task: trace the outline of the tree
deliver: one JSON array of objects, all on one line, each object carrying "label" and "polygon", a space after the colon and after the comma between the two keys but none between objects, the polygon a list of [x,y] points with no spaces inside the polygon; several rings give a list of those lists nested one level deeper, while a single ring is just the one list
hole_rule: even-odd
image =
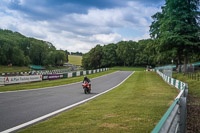
[{"label": "tree", "polygon": [[93,69],[100,68],[102,66],[101,62],[103,55],[103,51],[102,46],[98,45],[95,46],[95,47],[91,49],[88,53],[84,54],[82,60],[82,64],[85,69]]},{"label": "tree", "polygon": [[157,13],[153,16],[151,17],[155,20],[154,21],[150,27],[150,29],[151,37],[159,41],[158,45],[159,49],[159,52],[166,52],[175,51],[178,63],[176,64],[180,64],[184,57],[184,61],[185,69],[189,58],[191,58],[194,53],[198,52],[199,49],[200,51],[200,37],[199,39],[200,34],[199,17],[199,13],[200,13],[198,9],[199,5],[199,1],[197,0],[166,0],[166,3],[164,7],[162,7],[162,11],[161,13]]},{"label": "tree", "polygon": [[68,56],[70,53],[66,50],[65,49],[66,58],[66,62],[68,62],[69,61]]},{"label": "tree", "polygon": [[89,52],[85,54],[83,54],[82,60],[82,64],[83,68],[88,69],[92,68],[90,61],[90,53]]},{"label": "tree", "polygon": [[33,64],[36,65],[54,65],[58,64],[60,65],[68,59],[68,57],[65,53],[64,51],[56,50],[55,45],[54,47],[52,43],[32,38],[28,38],[24,36],[17,32],[13,32],[9,30],[4,30],[0,29],[0,64],[3,65],[7,65],[11,63],[14,65],[19,65],[17,66]]},{"label": "tree", "polygon": [[90,59],[91,67],[94,69],[102,67],[101,66],[101,62],[103,54],[102,50],[102,46],[98,45],[95,46],[97,47],[92,48],[90,52]]},{"label": "tree", "polygon": [[31,39],[30,50],[30,56],[29,54],[31,61],[32,59],[32,63],[36,65],[42,65],[46,64],[44,62],[47,56],[48,50],[48,45],[42,41],[34,39]]},{"label": "tree", "polygon": [[117,42],[117,47],[116,51],[117,55],[121,60],[122,61],[123,61],[124,66],[126,65],[130,66],[132,63],[133,65],[134,59],[135,50],[134,45],[133,46],[130,42],[122,41],[118,43]]},{"label": "tree", "polygon": [[19,66],[23,66],[25,63],[25,58],[24,54],[22,50],[16,47],[14,47],[12,51],[11,63],[14,65]]},{"label": "tree", "polygon": [[55,64],[59,66],[63,65],[66,61],[66,55],[65,51],[61,50],[57,50],[56,52],[55,50]]},{"label": "tree", "polygon": [[119,61],[119,59],[116,53],[117,45],[112,43],[111,44],[105,45],[104,45],[102,50],[103,52],[103,54],[101,62],[103,67],[107,67],[114,66],[120,64]]}]

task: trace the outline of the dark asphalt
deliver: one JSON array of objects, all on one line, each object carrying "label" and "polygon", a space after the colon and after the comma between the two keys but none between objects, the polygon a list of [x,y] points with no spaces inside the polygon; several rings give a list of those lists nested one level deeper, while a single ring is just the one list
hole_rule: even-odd
[{"label": "dark asphalt", "polygon": [[4,93],[0,93],[0,132],[19,125],[27,122],[50,113],[60,109],[78,102],[98,94],[111,88],[115,86],[121,82],[126,78],[133,72],[130,71],[120,71],[108,75],[96,78],[91,80],[92,85],[92,89],[91,94],[84,94],[82,87],[82,83],[77,83],[63,86],[55,87],[51,87],[47,89],[32,90],[26,91],[10,92]]}]

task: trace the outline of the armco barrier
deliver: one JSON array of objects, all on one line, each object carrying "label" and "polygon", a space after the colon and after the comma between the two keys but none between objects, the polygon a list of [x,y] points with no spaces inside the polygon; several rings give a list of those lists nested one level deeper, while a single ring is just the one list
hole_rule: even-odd
[{"label": "armco barrier", "polygon": [[176,88],[180,90],[179,94],[178,95],[175,99],[174,101],[167,111],[156,126],[153,130],[152,133],[185,133],[186,126],[187,106],[188,84],[187,86],[187,84],[183,82],[167,76],[157,70],[157,72],[165,81],[171,85],[175,86]]}]

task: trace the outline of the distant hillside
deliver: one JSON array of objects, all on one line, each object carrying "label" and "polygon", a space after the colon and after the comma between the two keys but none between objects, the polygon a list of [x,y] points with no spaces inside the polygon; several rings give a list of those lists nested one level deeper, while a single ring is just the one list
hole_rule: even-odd
[{"label": "distant hillside", "polygon": [[68,55],[69,62],[68,63],[75,65],[82,65],[82,56],[72,55]]}]

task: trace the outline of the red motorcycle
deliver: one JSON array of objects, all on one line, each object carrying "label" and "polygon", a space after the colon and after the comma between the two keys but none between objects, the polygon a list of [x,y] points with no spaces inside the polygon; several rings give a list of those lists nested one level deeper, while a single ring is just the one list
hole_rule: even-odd
[{"label": "red motorcycle", "polygon": [[87,81],[84,81],[82,85],[84,90],[84,93],[87,94],[88,92],[88,95],[91,91],[91,87]]}]

